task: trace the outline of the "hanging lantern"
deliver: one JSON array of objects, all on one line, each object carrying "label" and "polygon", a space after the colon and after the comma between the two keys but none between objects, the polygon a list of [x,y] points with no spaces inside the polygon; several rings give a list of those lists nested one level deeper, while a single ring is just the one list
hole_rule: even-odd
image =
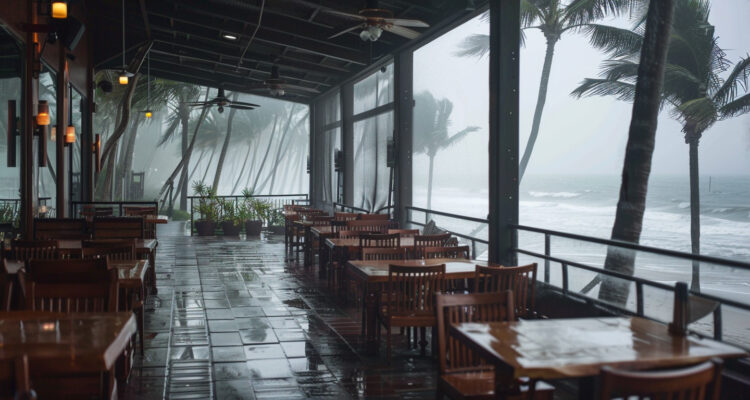
[{"label": "hanging lantern", "polygon": [[67,126],[65,134],[65,144],[70,144],[75,143],[76,139],[75,127],[72,124]]},{"label": "hanging lantern", "polygon": [[63,19],[67,18],[68,12],[68,8],[67,1],[57,0],[53,0],[51,4],[51,12],[52,18],[57,19]]},{"label": "hanging lantern", "polygon": [[40,100],[38,104],[37,114],[36,119],[37,125],[42,126],[46,126],[50,125],[50,121],[49,108],[48,102],[45,100]]}]

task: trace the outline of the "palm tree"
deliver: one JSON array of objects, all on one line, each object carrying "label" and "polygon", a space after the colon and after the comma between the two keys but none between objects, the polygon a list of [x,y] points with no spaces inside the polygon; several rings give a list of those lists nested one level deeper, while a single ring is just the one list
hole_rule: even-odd
[{"label": "palm tree", "polygon": [[448,133],[451,123],[450,119],[454,103],[447,99],[437,99],[429,92],[422,92],[414,96],[415,103],[414,112],[414,135],[413,152],[418,153],[425,153],[429,158],[428,188],[426,209],[431,209],[431,205],[434,163],[434,159],[438,152],[455,144],[466,137],[469,133],[479,131],[479,127],[469,126],[453,134]]},{"label": "palm tree", "polygon": [[[561,0],[521,0],[522,43],[524,39],[523,30],[530,29],[537,29],[542,32],[546,40],[546,50],[530,134],[519,165],[519,180],[523,178],[537,139],[545,105],[551,72],[552,63],[556,45],[565,33],[586,31],[599,26],[593,23],[609,15],[619,15],[646,0],[574,0],[567,3]],[[483,57],[489,53],[489,34],[474,34],[465,39],[456,55],[461,56]],[[482,18],[488,19],[488,14],[484,14]]]},{"label": "palm tree", "polygon": [[[750,75],[750,57],[740,58],[726,78],[719,76],[731,67],[714,34],[714,27],[708,23],[710,6],[707,0],[677,0],[675,9],[662,93],[662,105],[671,105],[673,117],[681,122],[684,139],[689,146],[690,201],[691,219],[691,248],[693,254],[700,254],[700,206],[698,148],[700,138],[715,122],[750,112],[750,92],[748,86]],[[607,30],[607,45],[599,45],[615,57],[603,63],[601,79],[587,79],[572,93],[576,96],[592,95],[613,96],[623,100],[633,100],[640,55],[639,49],[644,39],[643,18],[632,30],[611,28]],[[691,289],[700,291],[699,263],[694,261]],[[740,88],[744,89],[744,94],[740,94]]]},{"label": "palm tree", "polygon": [[[231,108],[228,115],[227,119],[226,128],[226,132],[220,155],[215,174],[212,186],[212,190],[216,193],[218,189],[220,179],[224,163],[229,145],[231,139],[232,133],[233,122],[237,109]],[[238,101],[238,94],[233,92],[232,97],[232,101]]]}]

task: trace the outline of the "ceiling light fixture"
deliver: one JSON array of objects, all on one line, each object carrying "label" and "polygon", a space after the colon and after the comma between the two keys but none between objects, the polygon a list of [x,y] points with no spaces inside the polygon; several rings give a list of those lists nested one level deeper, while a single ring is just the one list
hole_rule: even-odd
[{"label": "ceiling light fixture", "polygon": [[144,111],[145,118],[149,119],[151,118],[153,113],[150,108],[150,51],[147,55],[147,106],[145,112]]},{"label": "ceiling light fixture", "polygon": [[238,40],[238,36],[228,33],[223,33],[221,37],[227,40],[234,41]]},{"label": "ceiling light fixture", "polygon": [[380,37],[383,31],[381,27],[374,25],[368,25],[360,34],[360,38],[364,41],[377,41]]},{"label": "ceiling light fixture", "polygon": [[57,19],[63,19],[67,18],[68,12],[68,8],[67,1],[57,0],[53,0],[51,4],[51,14],[52,18]]}]

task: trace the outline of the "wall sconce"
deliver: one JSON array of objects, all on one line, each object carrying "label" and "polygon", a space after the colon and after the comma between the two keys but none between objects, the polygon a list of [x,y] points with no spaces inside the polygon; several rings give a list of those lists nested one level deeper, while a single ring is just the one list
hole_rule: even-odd
[{"label": "wall sconce", "polygon": [[56,126],[52,126],[51,128],[50,135],[50,141],[55,142],[56,140]]},{"label": "wall sconce", "polygon": [[67,145],[75,143],[76,139],[75,127],[72,124],[67,126],[65,134],[65,145]]},{"label": "wall sconce", "polygon": [[37,125],[42,126],[46,126],[50,125],[50,121],[49,108],[48,102],[45,100],[40,100],[38,104],[37,111],[36,121]]},{"label": "wall sconce", "polygon": [[63,19],[67,18],[68,12],[68,8],[67,1],[57,0],[52,0],[51,7],[51,14],[52,18],[57,19]]},{"label": "wall sconce", "polygon": [[101,162],[100,158],[101,144],[101,139],[100,134],[96,134],[95,137],[94,143],[92,145],[92,153],[94,154],[95,160],[95,172],[98,174],[101,170]]}]

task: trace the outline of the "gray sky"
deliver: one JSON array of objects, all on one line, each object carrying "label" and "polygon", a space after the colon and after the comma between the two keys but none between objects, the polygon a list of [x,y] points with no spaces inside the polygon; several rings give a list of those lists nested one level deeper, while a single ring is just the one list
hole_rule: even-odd
[{"label": "gray sky", "polygon": [[[567,34],[556,46],[546,106],[539,135],[528,170],[528,174],[620,174],[632,106],[607,97],[573,98],[569,94],[584,78],[598,76],[600,62],[606,58],[598,51],[592,49],[583,35]],[[415,93],[428,88],[435,96],[449,98],[454,104],[452,133],[471,125],[483,129],[436,158],[436,175],[446,181],[474,183],[486,182],[487,155],[486,151],[488,117],[487,113],[488,61],[455,57],[451,54],[463,38],[473,33],[488,33],[488,26],[477,19],[467,23],[415,52]],[[750,115],[716,123],[703,137],[700,148],[701,175],[750,174]],[[750,37],[750,26],[745,19],[750,13],[750,2],[743,0],[714,0],[710,20],[715,26],[720,45],[725,50],[730,61],[735,62],[750,51],[745,38]],[[545,46],[544,38],[538,30],[527,31],[526,45],[521,52],[521,153],[528,135],[535,105]],[[679,123],[671,118],[667,109],[660,116],[652,174],[687,174],[688,148],[684,142]],[[414,158],[417,166],[426,165],[424,156]],[[621,26],[629,25],[626,20],[606,21]],[[416,168],[415,178],[427,172],[422,168]]]}]

